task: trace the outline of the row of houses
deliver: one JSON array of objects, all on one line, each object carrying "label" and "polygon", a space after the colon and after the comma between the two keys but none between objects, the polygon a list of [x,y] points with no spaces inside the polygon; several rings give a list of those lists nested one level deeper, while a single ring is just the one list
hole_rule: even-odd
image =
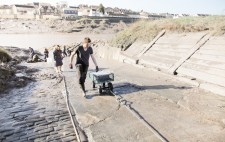
[{"label": "row of houses", "polygon": [[0,14],[2,15],[6,14],[4,15],[18,15],[16,14],[21,15],[48,15],[55,14],[56,10],[56,8],[50,5],[43,3],[33,3],[35,4],[30,5],[32,4],[24,5],[4,5],[0,6]]},{"label": "row of houses", "polygon": [[118,7],[114,8],[108,7],[104,8],[105,13],[100,12],[99,7],[100,6],[94,5],[89,5],[91,6],[85,5],[80,5],[76,7],[74,6],[70,6],[65,2],[61,2],[56,4],[56,6],[52,6],[52,5],[48,3],[43,3],[35,2],[33,3],[29,3],[25,5],[4,5],[0,6],[0,15],[26,15],[30,16],[35,15],[33,16],[51,15],[58,16],[64,18],[82,16],[86,17],[84,16],[104,17],[118,17],[139,18],[148,18],[152,17],[159,18],[165,18],[165,16],[149,14],[145,12],[135,12],[131,10],[116,8]]},{"label": "row of houses", "polygon": [[[99,11],[99,6],[93,5],[88,6],[83,4],[76,7],[77,6],[68,6],[67,2],[62,2],[57,3],[54,7],[48,3],[38,3],[40,2],[29,3],[25,5],[4,5],[0,6],[0,15],[18,15],[37,16],[50,15],[65,18],[71,18],[79,16],[83,16],[106,17],[117,17],[138,18],[143,18],[147,19],[151,18],[155,19],[164,18],[177,18],[181,17],[190,16],[191,15],[185,14],[179,14],[159,13],[150,13],[142,11],[141,12],[137,12],[130,10],[125,9],[115,8],[108,7],[104,8],[104,13]],[[207,15],[202,15],[198,15],[195,16],[209,16]]]}]

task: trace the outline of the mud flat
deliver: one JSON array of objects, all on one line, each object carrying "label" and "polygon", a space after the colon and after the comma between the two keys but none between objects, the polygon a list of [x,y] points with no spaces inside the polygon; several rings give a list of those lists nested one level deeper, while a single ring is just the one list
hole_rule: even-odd
[{"label": "mud flat", "polygon": [[42,63],[26,64],[23,63],[22,65],[30,68],[37,69],[38,71],[29,76],[37,81],[30,82],[26,87],[18,89],[14,89],[6,93],[1,93],[0,98],[1,107],[0,108],[0,116],[1,114],[0,123],[0,141],[16,141],[20,142],[29,141],[67,141],[76,142],[76,136],[74,130],[67,108],[66,104],[65,99],[62,94],[62,84],[58,81],[61,81],[54,74],[54,69],[46,63]]},{"label": "mud flat", "polygon": [[82,42],[83,38],[85,37],[89,37],[93,40],[108,40],[113,37],[114,34],[80,34],[76,33],[72,34],[63,34],[58,33],[52,34],[45,33],[43,34],[0,34],[0,39],[1,37],[0,44],[0,45],[5,46],[10,46],[24,48],[32,47],[35,49],[37,49],[45,47],[49,47],[56,44],[66,45],[71,44],[77,42]]}]

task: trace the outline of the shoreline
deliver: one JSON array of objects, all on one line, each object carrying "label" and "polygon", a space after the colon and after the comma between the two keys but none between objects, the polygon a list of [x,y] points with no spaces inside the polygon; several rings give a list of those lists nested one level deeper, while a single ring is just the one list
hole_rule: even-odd
[{"label": "shoreline", "polygon": [[0,132],[1,134],[0,141],[49,141],[53,140],[58,141],[66,141],[77,142],[77,141],[67,108],[66,104],[65,99],[62,94],[62,83],[58,82],[56,77],[54,77],[55,72],[53,68],[49,64],[45,63],[34,63],[26,64],[28,63],[23,63],[19,65],[34,69],[38,69],[38,72],[33,73],[32,77],[37,79],[35,81],[30,83],[26,86],[22,88],[16,88],[11,90],[7,93],[2,94],[0,97],[0,103],[3,105],[0,109],[0,115],[2,116],[0,119]]},{"label": "shoreline", "polygon": [[25,49],[26,48],[31,47],[35,49],[36,50],[43,48],[50,47],[57,44],[62,45],[69,45],[75,43],[79,43],[84,40],[82,39],[85,37],[90,37],[93,41],[96,40],[102,40],[107,41],[111,39],[114,35],[114,34],[71,34],[66,34],[58,33],[60,34],[48,33],[41,34],[35,33],[37,34],[0,34],[1,42],[0,40],[0,45],[7,47],[7,46],[12,47],[17,47]]}]

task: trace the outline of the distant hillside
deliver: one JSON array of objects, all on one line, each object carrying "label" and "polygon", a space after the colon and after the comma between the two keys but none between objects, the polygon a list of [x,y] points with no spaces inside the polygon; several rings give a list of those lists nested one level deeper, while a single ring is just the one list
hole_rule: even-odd
[{"label": "distant hillside", "polygon": [[126,47],[130,45],[136,41],[150,42],[155,37],[156,37],[159,32],[164,29],[168,31],[177,32],[195,32],[208,31],[213,34],[217,35],[221,35],[225,33],[225,16],[211,16],[209,17],[191,17],[175,19],[165,19],[152,21],[142,20],[135,23],[117,34],[110,42],[112,46],[119,47],[128,48]]},{"label": "distant hillside", "polygon": [[0,19],[1,26],[0,27],[0,33],[47,33],[51,32],[70,33],[74,33],[72,32],[78,33],[82,33],[103,34],[113,34],[118,32],[122,30],[127,27],[127,24],[121,21],[115,22],[113,23],[109,21],[111,20],[105,19],[93,19],[83,18],[74,21],[56,20],[26,20],[20,19],[16,20]]}]

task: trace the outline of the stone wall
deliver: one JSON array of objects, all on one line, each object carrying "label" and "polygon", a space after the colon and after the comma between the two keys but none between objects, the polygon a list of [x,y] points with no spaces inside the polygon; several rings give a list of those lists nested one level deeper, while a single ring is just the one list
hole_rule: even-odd
[{"label": "stone wall", "polygon": [[197,81],[200,87],[218,94],[225,96],[225,36],[216,37],[209,34],[205,32],[201,32],[197,33],[167,33],[161,36],[161,35],[152,43],[148,44],[139,42],[136,42],[132,45],[125,51],[120,51],[120,49],[112,47],[104,47],[106,46],[99,47],[99,52],[100,57],[104,58],[117,60],[126,63],[138,65],[172,74],[176,73],[180,76],[191,79]]},{"label": "stone wall", "polygon": [[201,80],[201,81],[210,83],[225,87],[225,37],[211,37],[208,42],[197,51],[196,52],[192,57],[185,61],[185,63],[176,71],[180,74],[186,75]]},{"label": "stone wall", "polygon": [[152,46],[150,50],[149,50],[144,54],[140,57],[139,64],[143,64],[142,65],[154,67],[160,70],[167,71],[178,61],[196,44],[198,43],[201,38],[206,34],[204,33],[185,33],[181,34],[173,33],[167,33],[169,34],[165,34],[163,37],[159,38],[157,42]]},{"label": "stone wall", "polygon": [[[9,19],[13,19],[17,18],[22,19],[58,19],[62,18],[60,16],[48,15],[37,16],[31,15],[21,15],[17,14],[13,15],[14,14],[8,15],[4,15],[6,14],[2,15],[0,13],[0,18]],[[125,23],[133,23],[141,19],[139,18],[132,18],[126,17],[128,18],[124,17],[88,17],[86,18],[93,19],[97,19],[101,20],[105,19],[109,20],[109,22],[113,23],[117,23],[121,21],[123,21]],[[68,19],[66,20],[73,21],[78,19],[82,19],[84,17],[79,17],[75,19]]]}]

